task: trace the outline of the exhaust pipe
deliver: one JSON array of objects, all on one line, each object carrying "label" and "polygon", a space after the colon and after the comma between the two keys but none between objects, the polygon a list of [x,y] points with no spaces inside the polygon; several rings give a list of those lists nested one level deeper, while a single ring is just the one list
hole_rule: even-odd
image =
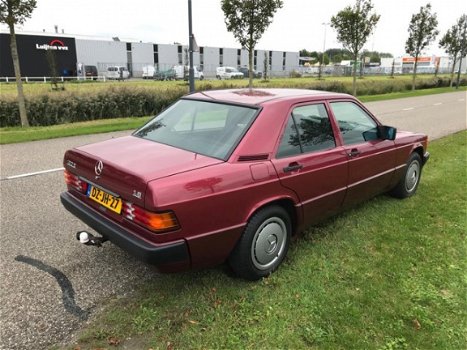
[{"label": "exhaust pipe", "polygon": [[97,237],[92,235],[92,234],[85,231],[80,231],[76,233],[76,237],[80,242],[81,243],[85,245],[101,247],[103,243],[107,241],[108,239],[104,237]]}]

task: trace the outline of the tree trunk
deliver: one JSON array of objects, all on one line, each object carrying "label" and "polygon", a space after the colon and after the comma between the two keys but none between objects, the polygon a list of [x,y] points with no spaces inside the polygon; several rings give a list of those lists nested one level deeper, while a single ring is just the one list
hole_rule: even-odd
[{"label": "tree trunk", "polygon": [[462,52],[459,58],[459,66],[457,74],[456,90],[457,89],[459,89],[460,81],[461,69],[463,57]]},{"label": "tree trunk", "polygon": [[450,86],[452,89],[454,78],[454,73],[455,67],[457,56],[457,54],[454,55],[452,70],[451,68],[450,82]]},{"label": "tree trunk", "polygon": [[11,45],[11,53],[14,67],[18,96],[18,101],[20,117],[21,125],[23,127],[29,127],[29,124],[26,111],[24,94],[23,89],[21,77],[20,66],[17,48],[16,37],[14,28],[14,24],[9,24]]},{"label": "tree trunk", "polygon": [[324,56],[324,53],[323,53],[320,58],[319,63],[318,80],[321,80],[322,76],[322,68]]},{"label": "tree trunk", "polygon": [[416,77],[417,65],[418,55],[415,56],[415,57],[413,73],[412,80],[412,91],[415,91],[415,83]]},{"label": "tree trunk", "polygon": [[249,51],[249,90],[251,91],[253,87],[253,57],[254,47],[252,46],[250,46]]},{"label": "tree trunk", "polygon": [[353,72],[352,88],[352,92],[353,96],[356,96],[356,76],[357,66],[358,52],[354,54]]}]

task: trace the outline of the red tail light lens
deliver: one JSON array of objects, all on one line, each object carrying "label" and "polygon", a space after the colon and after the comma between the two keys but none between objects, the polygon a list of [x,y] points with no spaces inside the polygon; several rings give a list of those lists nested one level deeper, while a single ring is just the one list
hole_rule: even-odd
[{"label": "red tail light lens", "polygon": [[123,202],[122,213],[125,218],[145,227],[154,232],[159,233],[175,230],[179,228],[179,225],[174,213],[169,211],[165,212],[157,213],[151,212],[141,208],[129,202]]},{"label": "red tail light lens", "polygon": [[88,184],[77,176],[73,174],[66,170],[64,172],[64,176],[66,184],[69,185],[78,191],[82,193],[86,193],[87,191]]}]

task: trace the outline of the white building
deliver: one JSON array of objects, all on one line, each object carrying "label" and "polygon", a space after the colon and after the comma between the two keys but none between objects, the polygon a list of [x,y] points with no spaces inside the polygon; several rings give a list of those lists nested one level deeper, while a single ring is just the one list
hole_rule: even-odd
[{"label": "white building", "polygon": [[[99,74],[103,76],[109,66],[126,66],[133,77],[142,77],[143,67],[150,65],[161,70],[166,70],[175,65],[188,64],[188,50],[187,45],[178,44],[148,43],[116,38],[103,38],[64,34],[65,33],[27,32],[17,32],[17,39],[22,69],[33,72],[35,76],[49,76],[49,68],[45,61],[45,50],[40,50],[35,47],[39,44],[43,48],[43,42],[48,45],[66,44],[66,50],[57,50],[57,64],[60,75],[71,76],[76,76],[79,69],[76,67],[91,66],[96,66]],[[193,63],[203,71],[206,77],[215,77],[216,68],[220,66],[248,67],[248,53],[245,49],[203,46],[199,46],[199,52],[194,52]],[[299,52],[293,52],[270,50],[254,50],[254,70],[263,71],[265,54],[269,72],[276,76],[285,76],[298,67],[299,63]],[[0,63],[0,76],[13,76],[11,54],[8,49],[10,40],[8,31],[0,30],[0,37],[1,56]],[[38,66],[37,62],[42,62]]]}]

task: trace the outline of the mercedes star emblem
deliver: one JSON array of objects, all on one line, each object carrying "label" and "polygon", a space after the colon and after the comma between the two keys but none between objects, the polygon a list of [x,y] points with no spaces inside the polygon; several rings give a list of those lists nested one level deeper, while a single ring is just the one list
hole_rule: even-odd
[{"label": "mercedes star emblem", "polygon": [[101,175],[103,168],[103,162],[99,160],[96,164],[95,167],[95,173],[97,176]]}]

